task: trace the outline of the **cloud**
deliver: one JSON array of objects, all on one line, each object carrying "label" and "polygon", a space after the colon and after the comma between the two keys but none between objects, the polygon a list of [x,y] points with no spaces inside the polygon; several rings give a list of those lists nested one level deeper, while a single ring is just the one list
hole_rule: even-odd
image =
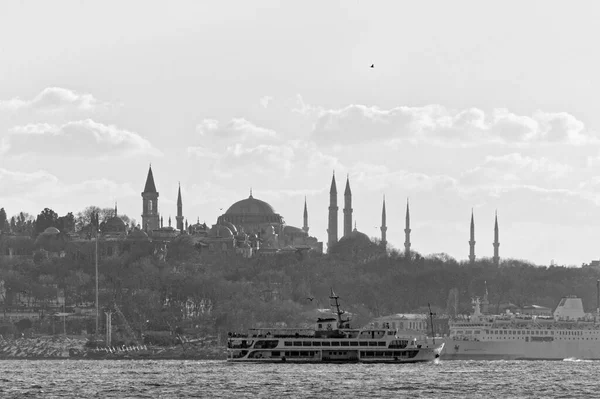
[{"label": "cloud", "polygon": [[105,125],[89,119],[69,122],[61,125],[42,123],[17,126],[9,130],[9,134],[3,141],[4,152],[10,155],[33,154],[38,155],[56,155],[74,157],[92,157],[96,158],[128,155],[145,154],[158,156],[162,153],[154,148],[149,141],[145,139],[138,134],[127,130],[121,129],[113,125]]},{"label": "cloud", "polygon": [[482,164],[470,169],[461,175],[460,183],[469,186],[492,186],[496,187],[508,185],[521,184],[537,184],[567,177],[572,172],[573,168],[569,165],[553,162],[544,157],[538,158],[534,158],[522,155],[518,153],[513,153],[500,156],[488,156]]},{"label": "cloud", "polygon": [[270,96],[265,96],[261,98],[259,102],[260,102],[261,106],[266,109],[267,107],[268,109],[269,104],[274,98]]},{"label": "cloud", "polygon": [[11,110],[15,111],[27,109],[46,111],[53,111],[67,109],[92,110],[98,106],[97,100],[90,94],[81,94],[69,89],[57,87],[47,87],[32,99],[28,100],[23,100],[17,97],[6,101],[0,101],[0,109]]},{"label": "cloud", "polygon": [[128,183],[118,183],[104,178],[100,179],[91,179],[73,183],[69,183],[61,180],[56,176],[44,170],[29,172],[16,171],[0,168],[0,190],[3,194],[3,205],[9,213],[16,213],[22,210],[28,210],[36,213],[42,203],[51,208],[59,204],[65,209],[71,211],[95,203],[100,200],[105,202],[109,199],[130,197],[139,195],[138,191],[133,189]]},{"label": "cloud", "polygon": [[538,111],[531,116],[517,115],[505,109],[495,109],[487,115],[480,109],[451,110],[439,105],[429,105],[421,107],[412,107],[400,106],[389,109],[354,104],[338,109],[325,110],[304,104],[300,96],[299,105],[293,112],[316,117],[311,138],[321,145],[354,144],[375,140],[392,142],[413,141],[421,141],[438,145],[465,147],[484,144],[512,144],[517,145],[540,144],[567,144],[571,145],[600,144],[596,134],[586,129],[582,121],[565,112],[553,113]]},{"label": "cloud", "polygon": [[223,125],[219,121],[212,119],[206,119],[197,125],[197,130],[201,136],[208,138],[222,139],[251,140],[271,138],[277,137],[275,131],[273,130],[257,126],[243,118],[234,118]]}]

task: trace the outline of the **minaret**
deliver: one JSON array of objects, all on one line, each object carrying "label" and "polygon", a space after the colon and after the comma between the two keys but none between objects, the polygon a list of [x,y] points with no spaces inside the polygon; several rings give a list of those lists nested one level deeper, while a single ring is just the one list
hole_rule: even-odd
[{"label": "minaret", "polygon": [[381,231],[381,244],[383,248],[387,248],[387,238],[386,211],[385,200],[385,196],[383,197],[382,216],[382,220],[380,229]]},{"label": "minaret", "polygon": [[352,211],[353,213],[352,204],[352,195],[349,183],[349,177],[348,175],[344,195],[344,208],[343,212],[344,216],[344,236],[349,235],[352,231]]},{"label": "minaret", "polygon": [[474,221],[473,208],[472,211],[470,227],[470,239],[469,243],[470,249],[469,258],[470,264],[474,264],[475,262],[475,231]]},{"label": "minaret", "polygon": [[118,216],[117,207],[117,203],[115,200],[115,204],[114,217],[117,217]]},{"label": "minaret", "polygon": [[303,217],[303,226],[302,230],[306,233],[308,234],[309,229],[308,224],[308,215],[306,198],[305,196],[304,210]]},{"label": "minaret", "polygon": [[185,231],[184,230],[184,225],[182,211],[182,201],[180,185],[179,183],[177,202],[177,211],[176,222],[177,226],[175,227],[181,232]]},{"label": "minaret", "polygon": [[335,178],[335,173],[333,176],[330,191],[330,204],[329,208],[328,229],[328,252],[330,252],[332,246],[338,242],[338,215],[337,196],[337,192]]},{"label": "minaret", "polygon": [[495,215],[494,236],[494,241],[493,245],[494,249],[493,263],[497,266],[499,265],[499,244],[500,246],[499,239],[499,232],[498,227],[497,210]]},{"label": "minaret", "polygon": [[171,227],[171,216],[169,216],[168,223],[168,227]]},{"label": "minaret", "polygon": [[160,220],[160,228],[163,228],[164,227],[163,222],[163,218],[161,215]]},{"label": "minaret", "polygon": [[150,165],[144,190],[141,194],[143,199],[142,228],[144,231],[153,230],[159,228],[158,198],[159,194],[156,189],[156,188],[151,167]]},{"label": "minaret", "polygon": [[410,240],[410,232],[411,234],[410,224],[409,203],[407,198],[406,214],[405,221],[405,226],[406,226],[404,231],[405,233],[405,241],[404,245],[405,249],[405,255],[408,259],[410,256],[410,249],[411,245]]}]

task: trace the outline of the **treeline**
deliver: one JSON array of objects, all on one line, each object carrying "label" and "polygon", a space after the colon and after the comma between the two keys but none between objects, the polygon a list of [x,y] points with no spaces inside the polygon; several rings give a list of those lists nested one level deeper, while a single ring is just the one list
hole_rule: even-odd
[{"label": "treeline", "polygon": [[[425,312],[429,302],[436,313],[452,315],[471,313],[471,297],[483,297],[487,285],[491,311],[501,310],[503,305],[510,303],[519,306],[534,304],[554,308],[561,297],[567,295],[580,295],[588,312],[596,308],[596,281],[600,276],[597,270],[589,268],[542,267],[515,260],[504,260],[499,267],[484,259],[472,265],[458,262],[447,256],[420,257],[417,253],[409,259],[394,250],[385,255],[362,257],[360,251],[335,255],[305,255],[259,256],[248,259],[232,255],[211,255],[201,252],[189,236],[180,236],[169,244],[166,260],[161,260],[146,251],[131,251],[119,256],[100,260],[99,267],[100,303],[102,308],[112,308],[117,304],[132,330],[139,336],[148,331],[164,330],[173,332],[180,328],[195,328],[214,334],[243,329],[259,324],[268,325],[283,323],[292,326],[310,322],[317,314],[316,309],[330,307],[328,297],[332,287],[340,297],[343,308],[353,314],[354,326],[363,326],[373,317],[395,313]],[[95,303],[95,269],[92,261],[81,262],[69,257],[47,259],[11,261],[7,259],[0,260],[0,278],[4,285],[4,306],[9,308],[16,292],[27,292],[35,301],[29,305],[43,307],[55,292],[47,288],[54,283],[65,292],[67,307]],[[126,334],[124,319],[118,317],[112,322]]]}]

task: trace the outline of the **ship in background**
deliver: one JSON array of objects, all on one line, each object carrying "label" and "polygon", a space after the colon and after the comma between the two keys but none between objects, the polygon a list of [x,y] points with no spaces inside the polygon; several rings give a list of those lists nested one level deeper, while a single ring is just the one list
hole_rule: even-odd
[{"label": "ship in background", "polygon": [[[449,322],[450,335],[445,340],[445,347],[442,353],[441,360],[556,360],[573,359],[600,360],[600,308],[593,314],[584,312],[582,299],[576,296],[568,296],[562,298],[551,316],[522,315],[509,312],[499,315],[483,315],[481,311],[479,297],[473,300],[474,312],[468,319],[454,319]],[[600,304],[600,279],[597,283],[597,295]]]}]

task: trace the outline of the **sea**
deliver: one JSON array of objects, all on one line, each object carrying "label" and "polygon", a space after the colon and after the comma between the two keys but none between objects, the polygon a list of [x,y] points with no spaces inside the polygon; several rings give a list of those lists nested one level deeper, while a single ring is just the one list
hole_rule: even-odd
[{"label": "sea", "polygon": [[573,358],[560,361],[446,361],[418,364],[274,364],[228,363],[224,361],[209,361],[83,360],[0,360],[0,398],[268,398],[587,398],[600,397],[599,361],[580,361]]}]

